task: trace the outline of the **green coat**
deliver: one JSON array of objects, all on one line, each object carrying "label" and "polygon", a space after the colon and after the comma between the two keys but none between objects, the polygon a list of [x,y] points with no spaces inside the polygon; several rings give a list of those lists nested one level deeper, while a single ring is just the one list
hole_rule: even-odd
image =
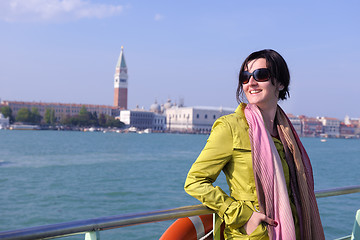
[{"label": "green coat", "polygon": [[[220,117],[214,124],[206,145],[197,159],[189,171],[185,184],[185,191],[189,194],[197,199],[210,208],[215,210],[218,214],[225,222],[226,226],[224,232],[226,239],[269,239],[265,224],[260,224],[256,230],[248,236],[242,227],[249,219],[254,211],[259,209],[255,183],[252,164],[251,146],[248,131],[249,127],[243,111],[246,105],[241,103],[234,113]],[[228,196],[220,187],[212,185],[220,174],[221,170],[225,173],[231,196]],[[289,174],[282,145],[280,141],[276,139],[274,141],[282,160],[286,182],[289,190]]]}]

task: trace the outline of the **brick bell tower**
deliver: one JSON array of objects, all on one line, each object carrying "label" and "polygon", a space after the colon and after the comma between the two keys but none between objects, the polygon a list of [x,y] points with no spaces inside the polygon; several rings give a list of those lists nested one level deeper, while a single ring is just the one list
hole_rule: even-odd
[{"label": "brick bell tower", "polygon": [[128,81],[127,68],[125,60],[123,47],[122,45],[120,55],[117,63],[114,78],[114,106],[118,107],[122,109],[127,109],[128,88]]}]

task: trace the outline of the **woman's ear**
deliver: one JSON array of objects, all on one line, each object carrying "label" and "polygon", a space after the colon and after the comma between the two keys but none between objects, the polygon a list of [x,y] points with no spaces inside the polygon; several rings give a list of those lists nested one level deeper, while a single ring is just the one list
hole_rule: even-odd
[{"label": "woman's ear", "polygon": [[281,91],[285,88],[284,87],[283,85],[279,85],[278,90]]}]

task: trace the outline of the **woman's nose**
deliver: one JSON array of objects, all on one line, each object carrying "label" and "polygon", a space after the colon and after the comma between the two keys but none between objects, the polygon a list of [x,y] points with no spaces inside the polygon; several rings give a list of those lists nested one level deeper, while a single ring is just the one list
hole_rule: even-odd
[{"label": "woman's nose", "polygon": [[257,85],[257,81],[252,77],[254,76],[250,76],[249,83],[249,85]]}]

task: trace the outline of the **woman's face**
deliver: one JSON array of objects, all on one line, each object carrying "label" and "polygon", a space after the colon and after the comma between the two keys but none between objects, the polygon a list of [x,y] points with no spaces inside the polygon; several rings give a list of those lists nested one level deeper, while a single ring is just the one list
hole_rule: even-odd
[{"label": "woman's face", "polygon": [[[252,104],[256,104],[259,108],[264,110],[269,108],[276,107],[278,101],[279,91],[280,84],[276,83],[273,85],[270,79],[265,82],[258,82],[251,76],[248,83],[242,85],[244,91],[248,102]],[[243,70],[252,73],[256,70],[262,68],[267,68],[266,59],[261,58],[250,61],[248,64],[248,69],[246,68]]]}]

